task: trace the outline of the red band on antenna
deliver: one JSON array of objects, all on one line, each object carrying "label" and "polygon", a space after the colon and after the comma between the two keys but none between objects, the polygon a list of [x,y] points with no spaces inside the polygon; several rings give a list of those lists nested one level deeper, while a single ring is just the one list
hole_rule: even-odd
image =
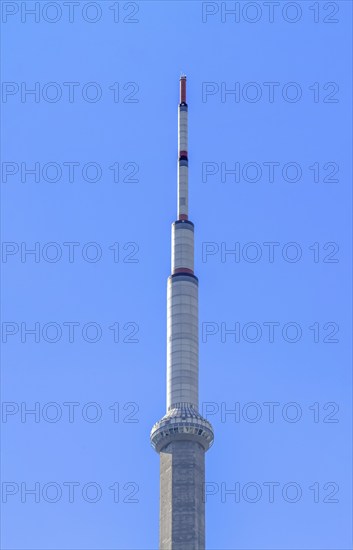
[{"label": "red band on antenna", "polygon": [[184,76],[180,78],[180,103],[186,103],[186,77]]}]

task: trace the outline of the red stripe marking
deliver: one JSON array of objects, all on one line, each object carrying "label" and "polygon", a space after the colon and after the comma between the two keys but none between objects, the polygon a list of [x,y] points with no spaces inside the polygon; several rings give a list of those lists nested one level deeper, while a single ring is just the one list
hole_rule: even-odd
[{"label": "red stripe marking", "polygon": [[185,77],[180,79],[180,103],[186,103],[186,79]]},{"label": "red stripe marking", "polygon": [[173,274],[185,272],[187,273],[194,274],[193,270],[192,270],[188,268],[176,268],[175,270],[174,268]]},{"label": "red stripe marking", "polygon": [[179,216],[179,220],[188,220],[188,215],[184,214],[180,214]]}]

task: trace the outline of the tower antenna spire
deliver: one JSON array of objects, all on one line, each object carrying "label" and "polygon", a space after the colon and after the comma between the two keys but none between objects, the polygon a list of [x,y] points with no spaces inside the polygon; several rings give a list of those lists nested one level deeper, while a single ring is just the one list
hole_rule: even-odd
[{"label": "tower antenna spire", "polygon": [[160,550],[205,550],[205,453],[213,443],[213,430],[211,424],[198,413],[198,379],[199,373],[198,350],[198,280],[194,273],[194,225],[188,218],[188,106],[186,100],[186,77],[183,73],[180,77],[180,100],[178,108],[178,126],[177,219],[172,225],[172,245],[171,274],[168,279],[167,292],[167,386],[166,415],[153,426],[151,433],[151,443],[160,456]]}]

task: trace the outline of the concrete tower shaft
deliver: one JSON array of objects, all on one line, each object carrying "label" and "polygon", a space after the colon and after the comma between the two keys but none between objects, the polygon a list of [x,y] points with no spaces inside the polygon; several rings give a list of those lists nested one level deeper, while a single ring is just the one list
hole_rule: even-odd
[{"label": "concrete tower shaft", "polygon": [[151,433],[151,444],[160,455],[160,550],[205,550],[205,502],[204,498],[205,464],[204,455],[213,442],[213,432],[211,424],[198,413],[199,344],[198,339],[198,280],[194,273],[194,224],[188,220],[188,106],[186,102],[186,76],[181,76],[180,81],[180,101],[178,111],[178,186],[177,219],[172,225],[171,238],[171,274],[168,279],[167,292],[167,399],[165,416],[153,426]]}]

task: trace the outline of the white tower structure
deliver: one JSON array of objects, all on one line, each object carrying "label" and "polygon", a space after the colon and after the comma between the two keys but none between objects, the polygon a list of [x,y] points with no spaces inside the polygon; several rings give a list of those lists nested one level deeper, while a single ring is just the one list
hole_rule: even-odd
[{"label": "white tower structure", "polygon": [[172,225],[172,244],[171,274],[168,279],[167,298],[167,399],[165,416],[153,426],[151,433],[151,444],[160,455],[160,550],[205,550],[205,453],[213,442],[213,430],[211,424],[198,413],[198,376],[199,372],[198,357],[198,280],[194,273],[194,225],[188,218],[188,106],[186,102],[186,76],[181,76],[180,81],[180,101],[178,109],[178,180],[177,219]]}]

